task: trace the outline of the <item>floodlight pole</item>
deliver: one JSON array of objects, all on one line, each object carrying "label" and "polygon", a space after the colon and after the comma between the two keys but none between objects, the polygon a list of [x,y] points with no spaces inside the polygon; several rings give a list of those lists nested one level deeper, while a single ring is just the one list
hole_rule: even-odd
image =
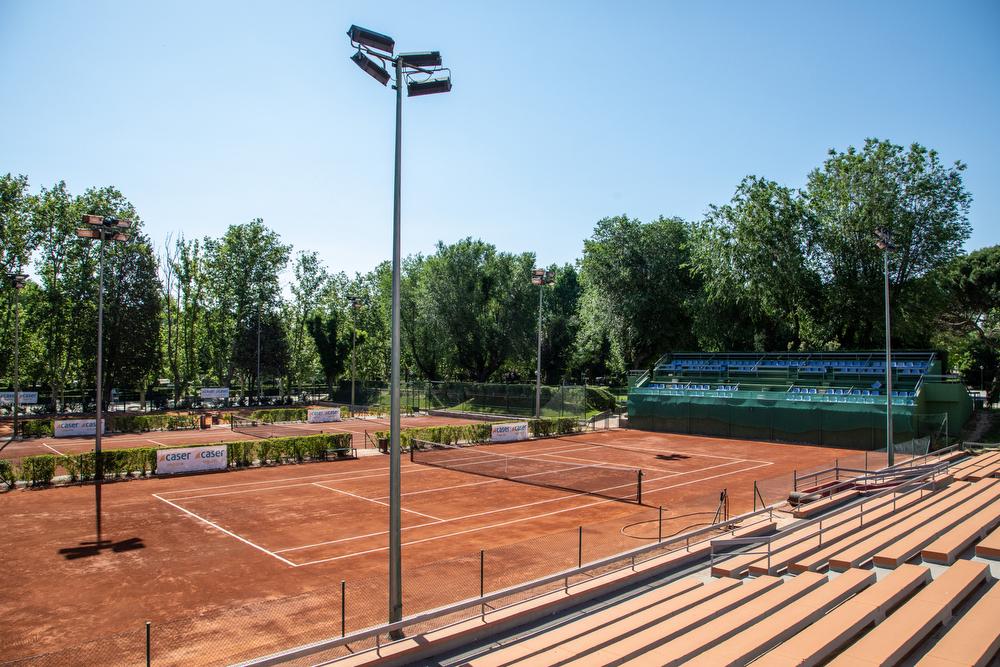
[{"label": "floodlight pole", "polygon": [[101,489],[103,477],[102,444],[103,370],[103,298],[104,284],[103,280],[104,268],[104,250],[105,242],[103,229],[99,245],[99,288],[97,340],[96,397],[95,450],[95,497],[97,542],[101,543]]},{"label": "floodlight pole", "polygon": [[536,419],[541,419],[540,407],[541,389],[541,359],[542,337],[542,313],[544,284],[540,284],[539,289],[538,318],[537,342],[536,365],[536,380],[535,413]]},{"label": "floodlight pole", "polygon": [[18,434],[19,402],[20,402],[19,371],[19,363],[20,311],[20,291],[24,286],[24,277],[19,273],[12,276],[15,293],[15,328],[14,351],[14,386],[13,409],[13,429],[12,438],[17,440]]},{"label": "floodlight pole", "polygon": [[352,320],[352,336],[351,359],[351,404],[350,402],[351,415],[353,416],[355,412],[355,389],[356,367],[356,326],[357,296],[347,296],[351,306]]},{"label": "floodlight pole", "polygon": [[262,404],[262,391],[261,368],[261,349],[260,345],[261,333],[261,308],[260,301],[258,298],[257,319],[256,354],[256,384],[258,404]]},{"label": "floodlight pole", "polygon": [[891,466],[895,464],[892,412],[892,378],[891,355],[891,325],[889,279],[889,255],[890,247],[887,243],[883,250],[884,258],[884,295],[885,317],[886,381],[886,431],[887,465]]},{"label": "floodlight pole", "polygon": [[400,434],[400,271],[401,259],[401,156],[403,65],[402,59],[395,58],[395,73],[396,101],[393,232],[391,338],[390,442],[390,455],[389,588],[389,623],[401,621],[403,611],[401,565],[401,457]]}]

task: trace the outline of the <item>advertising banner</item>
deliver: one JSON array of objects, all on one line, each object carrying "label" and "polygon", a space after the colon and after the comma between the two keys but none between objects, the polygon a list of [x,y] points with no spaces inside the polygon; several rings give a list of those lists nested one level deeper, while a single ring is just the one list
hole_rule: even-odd
[{"label": "advertising banner", "polygon": [[524,440],[529,438],[528,422],[514,422],[512,423],[500,423],[492,424],[491,429],[491,442],[506,442]]},{"label": "advertising banner", "polygon": [[[19,405],[33,404],[37,404],[38,400],[38,392],[21,391],[19,394]],[[14,391],[5,391],[0,393],[0,404],[8,404],[12,405],[14,400]]]},{"label": "advertising banner", "polygon": [[172,474],[213,470],[224,470],[227,466],[227,445],[212,446],[166,449],[157,450],[156,474]]},{"label": "advertising banner", "polygon": [[311,409],[307,411],[307,423],[313,423],[337,422],[341,421],[341,411],[339,407],[337,408]]},{"label": "advertising banner", "polygon": [[218,388],[200,388],[199,394],[202,399],[226,399],[230,397],[230,389],[226,387],[222,387]]},{"label": "advertising banner", "polygon": [[[54,420],[54,437],[58,438],[63,437],[71,437],[92,436],[96,435],[96,419],[79,419],[77,420]],[[104,423],[104,433],[108,432]]]}]

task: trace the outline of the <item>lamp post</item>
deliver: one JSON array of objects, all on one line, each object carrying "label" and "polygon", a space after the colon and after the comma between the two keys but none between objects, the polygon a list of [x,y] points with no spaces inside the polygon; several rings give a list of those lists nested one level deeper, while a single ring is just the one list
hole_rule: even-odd
[{"label": "lamp post", "polygon": [[14,350],[14,385],[13,408],[13,428],[12,439],[17,439],[18,435],[18,423],[20,398],[19,375],[19,348],[20,326],[20,291],[25,287],[28,276],[20,273],[15,273],[8,276],[15,291],[15,327]]},{"label": "lamp post", "polygon": [[350,403],[351,415],[353,416],[355,412],[355,389],[356,367],[356,314],[357,310],[360,306],[360,297],[353,295],[348,295],[347,298],[350,304],[352,317],[352,336],[351,359],[351,399]]},{"label": "lamp post", "polygon": [[[400,295],[401,177],[402,89],[405,81],[408,97],[451,91],[450,69],[443,68],[440,53],[435,51],[393,55],[396,42],[390,37],[353,25],[347,32],[351,43],[357,50],[351,58],[360,68],[385,86],[391,78],[386,66],[390,63],[394,69],[396,98],[392,275],[391,337],[390,439],[389,544],[389,623],[402,620],[401,535],[400,400]],[[400,631],[391,636],[402,637]],[[435,76],[446,71],[445,76]]]},{"label": "lamp post", "polygon": [[541,358],[542,336],[542,314],[543,296],[544,286],[554,283],[554,272],[549,270],[536,268],[532,273],[532,284],[539,287],[538,325],[537,338],[536,371],[536,383],[535,414],[536,420],[541,418],[540,408],[541,392]]},{"label": "lamp post", "polygon": [[891,324],[889,278],[889,253],[895,249],[892,240],[890,231],[883,229],[878,229],[875,233],[877,247],[883,251],[884,267],[884,294],[885,316],[886,394],[886,431],[887,463],[890,467],[895,464],[893,434],[892,409],[892,379],[891,356]]},{"label": "lamp post", "polygon": [[83,215],[83,223],[89,226],[77,229],[76,235],[81,238],[99,240],[99,277],[96,376],[95,473],[95,498],[97,542],[101,543],[101,488],[103,476],[103,464],[101,451],[102,443],[103,420],[102,416],[103,392],[103,298],[104,284],[103,280],[104,268],[105,241],[122,242],[129,238],[125,231],[132,225],[129,220],[121,220],[113,216]]}]

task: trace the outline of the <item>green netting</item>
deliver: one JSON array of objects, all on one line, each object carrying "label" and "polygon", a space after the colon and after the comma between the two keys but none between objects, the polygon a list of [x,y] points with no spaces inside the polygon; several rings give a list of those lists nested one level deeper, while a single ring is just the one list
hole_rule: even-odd
[{"label": "green netting", "polygon": [[[757,440],[772,440],[869,450],[885,446],[885,403],[808,401],[768,398],[752,392],[709,392],[686,394],[668,390],[636,388],[629,393],[629,426],[643,430],[683,433]],[[946,432],[941,426],[942,416],[917,415],[913,405],[893,405],[893,442],[909,444],[910,449],[926,449],[927,445],[922,439]]]}]

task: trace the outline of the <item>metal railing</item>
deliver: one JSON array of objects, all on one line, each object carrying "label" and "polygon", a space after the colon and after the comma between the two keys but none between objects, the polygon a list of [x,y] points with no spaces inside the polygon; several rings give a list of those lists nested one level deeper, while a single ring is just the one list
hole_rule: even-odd
[{"label": "metal railing", "polygon": [[[771,520],[778,503],[713,524],[671,537],[669,542],[656,542],[523,583],[488,593],[481,591],[481,595],[409,616],[397,622],[376,626],[342,636],[311,643],[241,663],[241,667],[261,667],[281,664],[340,647],[375,638],[377,649],[390,644],[380,641],[383,635],[395,636],[407,627],[430,622],[469,609],[478,608],[481,616],[489,607],[493,612],[505,606],[491,608],[489,603],[561,582],[564,590],[569,591],[571,578],[601,571],[588,577],[585,582],[591,582],[634,567],[644,556],[653,554],[657,557],[691,549],[692,540],[718,532],[722,527],[727,526],[726,532],[734,532],[736,523],[746,527],[758,522],[744,523],[754,518]],[[522,603],[549,593],[545,589],[536,596],[519,599],[517,603]],[[442,629],[469,619],[467,617],[435,628]],[[630,564],[603,571],[626,560]],[[665,545],[678,545],[683,539],[684,545],[665,549]],[[710,539],[693,542],[702,544]]]},{"label": "metal railing", "polygon": [[[946,461],[936,464],[919,468],[900,469],[899,465],[885,468],[866,476],[852,479],[849,484],[865,483],[870,480],[879,480],[883,482],[888,477],[916,470],[916,474],[911,476],[901,484],[843,505],[837,509],[837,514],[859,507],[860,526],[864,526],[864,505],[892,494],[893,511],[895,511],[898,499],[931,486],[937,483],[937,475],[948,470],[956,462]],[[727,552],[718,556],[725,558],[741,555],[766,555],[769,575],[772,569],[773,542],[778,539],[785,539],[791,534],[818,525],[818,533],[810,533],[781,547],[779,551],[795,546],[807,540],[817,538],[822,546],[823,523],[834,517],[822,516],[796,523],[773,535],[742,538],[718,538],[711,541],[710,566],[714,568],[716,560],[716,548],[722,549],[757,544],[766,545],[766,550]],[[857,517],[850,516],[826,528],[838,526]],[[947,450],[952,450],[953,446],[934,454],[938,456]]]}]

